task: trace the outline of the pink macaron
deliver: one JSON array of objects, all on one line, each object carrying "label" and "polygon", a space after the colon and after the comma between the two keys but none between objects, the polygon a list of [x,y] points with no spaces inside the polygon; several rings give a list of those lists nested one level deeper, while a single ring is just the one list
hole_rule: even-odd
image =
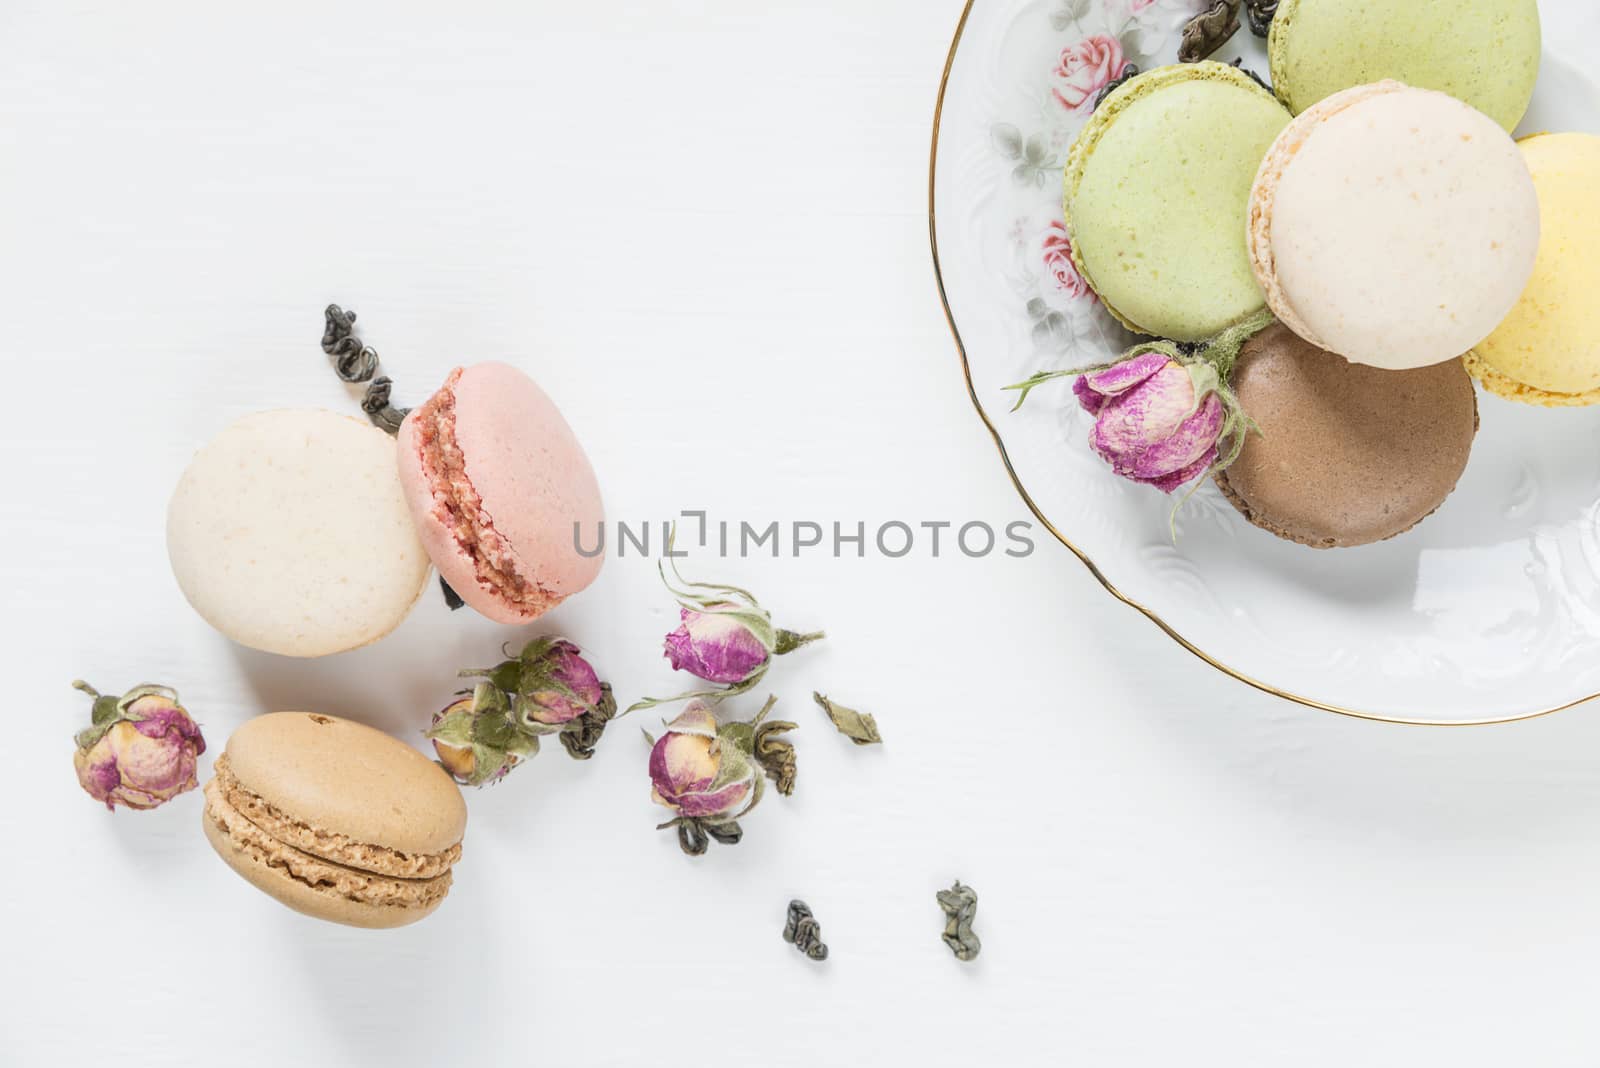
[{"label": "pink macaron", "polygon": [[407,416],[398,434],[399,473],[421,542],[443,578],[464,602],[494,621],[510,624],[530,622],[591,583],[601,568],[603,553],[588,558],[577,550],[576,529],[583,528],[591,539],[604,516],[597,480],[586,454],[554,403],[526,374],[504,363],[489,362],[453,370],[437,393]]}]

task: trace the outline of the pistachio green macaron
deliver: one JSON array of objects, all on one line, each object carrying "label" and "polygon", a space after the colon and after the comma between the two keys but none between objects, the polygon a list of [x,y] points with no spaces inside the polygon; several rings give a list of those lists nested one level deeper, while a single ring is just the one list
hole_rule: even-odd
[{"label": "pistachio green macaron", "polygon": [[1279,97],[1296,114],[1341,90],[1390,79],[1415,87],[1445,92],[1484,112],[1509,132],[1517,126],[1529,106],[1540,63],[1541,31],[1537,0],[1281,0],[1271,27],[1268,49],[1272,80]]},{"label": "pistachio green macaron", "polygon": [[1130,330],[1180,341],[1203,340],[1263,309],[1265,300],[1252,272],[1246,239],[1249,192],[1262,159],[1291,116],[1281,103],[1242,71],[1218,62],[1156,68],[1125,83],[1102,102],[1071,148],[1066,165],[1064,208],[1076,266],[1109,311]]}]

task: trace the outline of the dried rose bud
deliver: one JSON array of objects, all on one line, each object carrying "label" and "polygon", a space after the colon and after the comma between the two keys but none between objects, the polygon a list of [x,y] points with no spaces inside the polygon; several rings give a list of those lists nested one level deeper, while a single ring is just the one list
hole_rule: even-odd
[{"label": "dried rose bud", "polygon": [[461,672],[462,677],[484,677],[510,699],[515,720],[524,729],[537,734],[557,733],[583,716],[600,710],[609,699],[609,687],[599,681],[597,674],[576,645],[566,639],[546,637],[531,640],[517,656],[488,669],[471,669]]},{"label": "dried rose bud", "polygon": [[680,608],[681,625],[665,637],[665,654],[674,670],[681,670],[704,680],[721,684],[737,684],[765,670],[776,649],[777,637],[768,620],[744,618],[736,605],[714,605],[703,611]]},{"label": "dried rose bud", "polygon": [[719,723],[712,702],[696,697],[667,727],[667,732],[658,740],[653,739],[649,763],[653,801],[674,811],[675,817],[657,829],[677,827],[681,849],[690,856],[705,853],[709,839],[735,845],[743,836],[737,819],[754,808],[763,795],[763,772],[774,780],[780,793],[789,795],[794,789],[796,764],[793,746],[780,735],[795,728],[795,723],[763,722],[777,700],[771,697],[754,720]]},{"label": "dried rose bud", "polygon": [[440,764],[460,785],[481,786],[499,782],[525,759],[538,753],[539,737],[519,730],[511,717],[511,706],[505,695],[489,682],[478,684],[472,694],[459,699],[434,715],[430,729],[424,733],[433,743]]},{"label": "dried rose bud", "polygon": [[[697,691],[666,698],[647,698],[628,707],[627,712],[688,698],[719,698],[745,692],[759,683],[769,668],[773,657],[784,655],[824,637],[824,632],[799,633],[775,627],[770,614],[748,591],[735,587],[704,583],[685,584],[674,568],[672,581],[661,566],[662,579],[680,604],[680,625],[664,638],[664,653],[674,670],[681,670],[705,681],[729,687],[723,691]],[[669,537],[668,560],[672,543]],[[705,595],[695,590],[712,591]]]},{"label": "dried rose bud", "polygon": [[[582,656],[578,647],[571,642],[559,639],[549,643],[548,647],[537,658],[541,671],[530,674],[525,671],[521,687],[530,719],[550,725],[565,724],[599,707],[606,695],[594,669]],[[536,642],[525,648],[522,659],[527,662],[530,650],[540,644]]]},{"label": "dried rose bud", "polygon": [[1202,476],[1217,463],[1219,439],[1227,421],[1214,370],[1202,363],[1185,365],[1158,351],[1147,351],[1099,372],[1078,378],[1073,390],[1081,406],[1097,418],[1089,439],[1092,448],[1120,476],[1170,493]]},{"label": "dried rose bud", "polygon": [[693,700],[667,727],[667,731],[652,747],[649,763],[653,801],[673,810],[677,815],[693,819],[731,818],[757,789],[759,774],[746,753],[736,746],[724,744],[712,706],[704,700]]},{"label": "dried rose bud", "polygon": [[[502,779],[519,763],[519,758],[507,753],[490,754],[471,740],[475,700],[467,695],[433,715],[430,729],[426,734],[432,742],[440,764],[458,784],[482,786]],[[451,738],[459,739],[461,744],[452,744]],[[485,758],[480,762],[480,752]]]},{"label": "dried rose bud", "polygon": [[74,767],[83,790],[112,810],[118,804],[137,810],[152,809],[197,786],[196,759],[206,749],[200,730],[180,704],[175,690],[147,684],[135,687],[119,697],[104,696],[82,681],[74,681],[74,687],[94,697],[91,726],[75,735]]},{"label": "dried rose bud", "polygon": [[[485,701],[495,700],[491,718],[464,716],[478,726],[470,730],[457,726],[446,727],[446,732],[484,744],[484,730],[503,732],[511,729],[517,736],[504,736],[492,756],[501,761],[506,754],[528,756],[538,751],[537,738],[557,733],[564,748],[575,759],[590,759],[609,722],[616,714],[616,703],[610,686],[602,681],[576,645],[562,638],[544,637],[531,640],[520,652],[491,668],[463,670],[460,676],[482,678],[498,697],[480,699],[480,708],[489,709]],[[472,768],[457,775],[458,781],[498,782],[515,765],[515,761],[489,769],[478,766],[476,756],[466,751],[446,757],[441,749],[441,761],[449,770],[466,769],[469,756],[473,756]],[[439,729],[446,713],[455,710],[459,721],[465,713],[454,705],[435,719],[434,730]],[[471,750],[465,740],[457,748]],[[430,731],[437,745],[443,739]]]},{"label": "dried rose bud", "polygon": [[1081,407],[1096,417],[1089,443],[1117,475],[1168,493],[1231,465],[1242,450],[1247,433],[1260,431],[1243,411],[1227,382],[1242,344],[1272,321],[1265,312],[1231,328],[1190,354],[1168,341],[1145,342],[1108,365],[1068,371],[1043,372],[1006,389],[1019,391],[1018,409],[1036,386],[1061,377],[1075,377],[1074,392]]}]

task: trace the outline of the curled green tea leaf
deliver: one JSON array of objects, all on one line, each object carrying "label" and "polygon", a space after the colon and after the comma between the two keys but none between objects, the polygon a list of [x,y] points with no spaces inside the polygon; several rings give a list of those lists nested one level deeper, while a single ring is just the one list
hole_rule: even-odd
[{"label": "curled green tea leaf", "polygon": [[[373,424],[391,435],[395,435],[409,410],[393,406],[390,399],[392,383],[388,377],[379,375],[379,356],[375,349],[359,340],[355,332],[356,312],[344,310],[336,304],[329,304],[325,310],[325,326],[321,344],[323,351],[331,359],[335,372],[341,380],[351,384],[370,383],[361,403],[362,409]],[[447,591],[447,602],[453,592]]]},{"label": "curled green tea leaf", "polygon": [[1255,36],[1265,38],[1269,35],[1271,25],[1279,6],[1279,0],[1246,0],[1245,7],[1250,29]]},{"label": "curled green tea leaf", "polygon": [[828,946],[821,940],[820,927],[806,902],[796,899],[789,903],[783,937],[785,941],[793,945],[811,960],[820,962],[826,960],[829,954]]},{"label": "curled green tea leaf", "polygon": [[976,891],[957,880],[950,890],[936,892],[936,898],[947,919],[942,939],[960,961],[969,962],[975,959],[981,951],[981,942],[971,927],[975,918],[978,898]]}]

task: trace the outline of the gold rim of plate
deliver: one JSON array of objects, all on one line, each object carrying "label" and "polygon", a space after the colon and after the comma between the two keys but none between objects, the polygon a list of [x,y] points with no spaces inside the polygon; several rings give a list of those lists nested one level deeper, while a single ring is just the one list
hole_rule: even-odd
[{"label": "gold rim of plate", "polygon": [[948,299],[940,259],[936,210],[936,185],[940,133],[948,82],[976,0],[966,0],[942,70],[932,128],[928,185],[928,227],[935,279],[944,313],[956,347],[969,398],[995,444],[1010,481],[1034,517],[1087,568],[1091,575],[1113,598],[1144,616],[1177,645],[1219,672],[1254,689],[1306,707],[1355,719],[1411,726],[1440,727],[1486,726],[1526,721],[1564,711],[1600,697],[1600,693],[1586,695],[1557,706],[1488,717],[1464,719],[1435,719],[1354,709],[1288,690],[1240,672],[1216,658],[1167,623],[1156,611],[1124,594],[1109,580],[1094,561],[1048,519],[1018,478],[1002,437],[976,393],[965,345]]}]

